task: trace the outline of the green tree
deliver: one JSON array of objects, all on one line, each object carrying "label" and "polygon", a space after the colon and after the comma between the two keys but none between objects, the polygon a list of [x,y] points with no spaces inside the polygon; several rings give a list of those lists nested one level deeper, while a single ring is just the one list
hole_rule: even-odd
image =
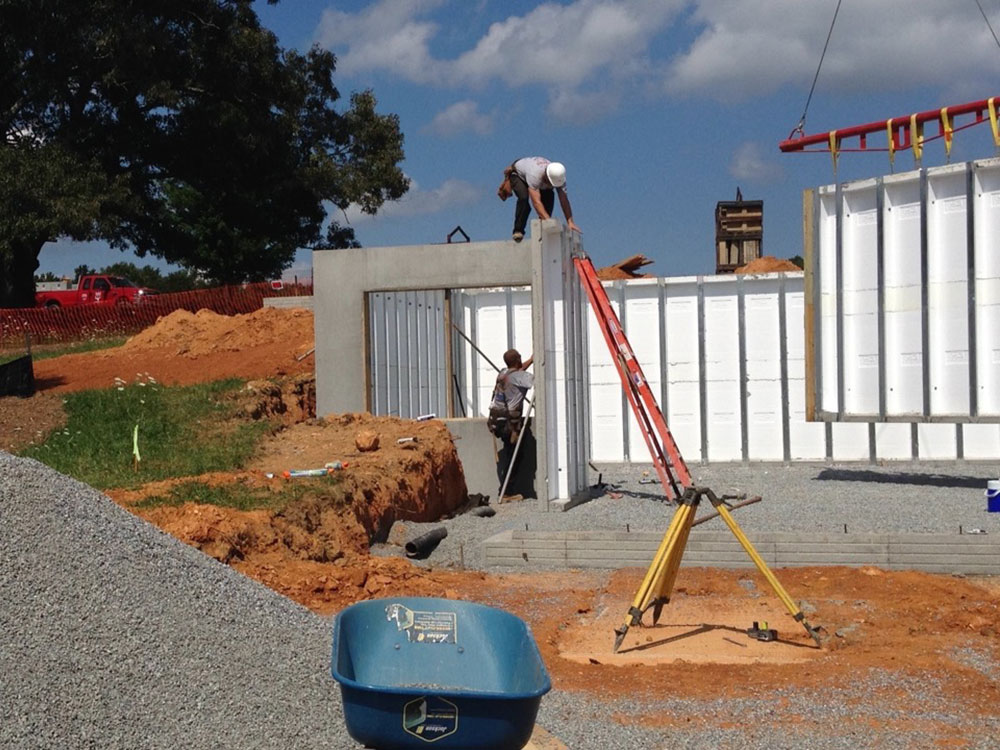
[{"label": "green tree", "polygon": [[78,282],[81,277],[98,273],[98,271],[92,268],[85,264],[83,264],[74,268],[74,280]]},{"label": "green tree", "polygon": [[43,274],[35,276],[35,282],[51,282],[60,281],[59,277],[57,277],[54,273],[50,272],[46,272]]},{"label": "green tree", "polygon": [[103,239],[116,247],[162,258],[218,283],[274,278],[291,264],[296,249],[319,244],[336,247],[357,245],[352,229],[328,218],[326,206],[341,210],[354,203],[370,214],[404,194],[409,184],[399,167],[403,141],[397,116],[379,114],[371,91],[355,93],[344,108],[333,80],[335,56],[316,47],[305,53],[280,48],[273,33],[261,27],[251,0],[0,0],[0,287],[0,307],[31,305],[37,256],[45,242],[64,236],[79,240]]}]

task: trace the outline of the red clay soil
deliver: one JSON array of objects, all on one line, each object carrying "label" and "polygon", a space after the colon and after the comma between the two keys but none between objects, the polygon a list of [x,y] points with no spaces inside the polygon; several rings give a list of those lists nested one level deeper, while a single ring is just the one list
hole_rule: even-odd
[{"label": "red clay soil", "polygon": [[131,338],[122,347],[43,360],[34,364],[36,384],[41,393],[57,393],[95,388],[111,388],[116,377],[131,382],[138,375],[150,375],[164,385],[183,385],[229,378],[267,378],[314,372],[313,355],[297,359],[312,348],[314,337],[312,312],[302,309],[263,308],[247,315],[225,316],[204,309],[195,314],[180,309],[159,319],[155,325]]},{"label": "red clay soil", "polygon": [[762,256],[735,270],[736,274],[748,274],[801,271],[804,270],[789,260],[781,259],[771,256]]}]

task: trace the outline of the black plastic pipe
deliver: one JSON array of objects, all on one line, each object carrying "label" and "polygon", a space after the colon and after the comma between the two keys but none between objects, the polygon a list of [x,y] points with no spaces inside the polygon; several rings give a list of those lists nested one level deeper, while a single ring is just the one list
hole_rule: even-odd
[{"label": "black plastic pipe", "polygon": [[410,541],[406,542],[405,547],[406,556],[410,558],[422,558],[427,556],[435,549],[439,542],[447,536],[447,529],[443,526],[432,530]]}]

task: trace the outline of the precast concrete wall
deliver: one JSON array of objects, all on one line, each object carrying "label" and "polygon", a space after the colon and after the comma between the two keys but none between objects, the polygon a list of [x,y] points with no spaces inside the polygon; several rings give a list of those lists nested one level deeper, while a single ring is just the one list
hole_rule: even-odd
[{"label": "precast concrete wall", "polygon": [[510,307],[503,348],[490,348],[498,366],[509,343],[533,356],[537,387],[530,392],[537,448],[536,490],[541,508],[566,507],[586,491],[589,422],[586,397],[588,373],[582,290],[572,265],[572,252],[582,252],[578,235],[572,237],[556,220],[534,221],[527,241],[387,247],[313,252],[313,266],[318,414],[359,411],[414,417],[432,413],[441,418],[486,416],[496,373],[484,369],[484,356],[467,345],[463,324],[476,337],[478,324],[490,326],[497,321],[478,320],[490,307],[478,307],[475,321],[463,303],[475,293],[468,291],[453,298],[453,290],[505,287],[531,288],[526,307]]}]

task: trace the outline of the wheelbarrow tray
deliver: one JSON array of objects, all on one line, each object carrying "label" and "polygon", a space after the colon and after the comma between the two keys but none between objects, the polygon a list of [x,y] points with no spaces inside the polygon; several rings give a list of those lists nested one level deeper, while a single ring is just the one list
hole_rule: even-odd
[{"label": "wheelbarrow tray", "polygon": [[471,602],[421,597],[404,597],[358,602],[339,613],[334,624],[331,670],[333,678],[340,684],[349,735],[367,747],[380,750],[434,747],[468,750],[518,750],[530,740],[541,697],[551,689],[551,682],[529,627],[523,620],[507,612]]}]

